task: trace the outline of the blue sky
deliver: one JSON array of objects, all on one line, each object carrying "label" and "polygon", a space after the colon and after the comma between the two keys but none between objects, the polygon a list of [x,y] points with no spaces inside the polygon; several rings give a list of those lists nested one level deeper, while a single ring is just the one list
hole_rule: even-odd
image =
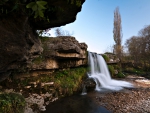
[{"label": "blue sky", "polygon": [[[113,31],[114,11],[115,9],[118,5],[121,16],[122,22],[122,30],[123,36],[122,41],[122,45],[124,45],[125,41],[131,37],[131,36],[138,35],[138,31],[142,29],[145,25],[150,25],[150,0],[86,0],[86,1],[83,5],[82,10],[81,12],[77,14],[77,18],[75,22],[66,25],[61,27],[64,30],[75,33],[72,35],[80,42],[85,42],[88,46],[88,50],[92,52],[103,53],[107,51],[111,51],[111,46],[115,43],[113,39]],[[54,31],[56,29],[52,29],[50,32],[52,36],[55,36]]]}]

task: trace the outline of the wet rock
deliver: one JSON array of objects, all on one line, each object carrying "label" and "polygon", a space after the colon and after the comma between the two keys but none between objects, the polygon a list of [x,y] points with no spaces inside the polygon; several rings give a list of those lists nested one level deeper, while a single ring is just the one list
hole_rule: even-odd
[{"label": "wet rock", "polygon": [[91,91],[95,89],[96,85],[95,81],[91,78],[87,78],[84,82],[83,84],[85,87],[87,91],[87,92]]}]

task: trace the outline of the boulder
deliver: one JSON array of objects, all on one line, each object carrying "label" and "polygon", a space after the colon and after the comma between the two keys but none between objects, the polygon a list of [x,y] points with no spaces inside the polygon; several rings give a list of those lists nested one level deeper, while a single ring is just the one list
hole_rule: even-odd
[{"label": "boulder", "polygon": [[96,88],[96,84],[94,80],[92,79],[94,78],[88,78],[84,81],[84,85],[85,87],[87,92],[92,91]]}]

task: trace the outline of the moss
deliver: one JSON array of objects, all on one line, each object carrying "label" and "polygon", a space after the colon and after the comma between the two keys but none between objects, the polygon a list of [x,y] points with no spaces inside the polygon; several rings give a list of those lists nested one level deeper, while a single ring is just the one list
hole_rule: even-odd
[{"label": "moss", "polygon": [[73,92],[77,91],[81,84],[82,80],[82,79],[87,71],[87,69],[82,67],[78,67],[80,68],[76,68],[68,70],[61,71],[55,74],[55,85],[57,89],[62,89],[62,92],[67,93],[65,94],[69,95],[73,94]]},{"label": "moss", "polygon": [[33,60],[33,63],[38,64],[42,63],[45,59],[45,58],[41,53],[41,55]]},{"label": "moss", "polygon": [[109,57],[107,55],[103,54],[102,56],[106,62],[109,62]]},{"label": "moss", "polygon": [[4,94],[0,94],[0,112],[3,113],[24,113],[25,104],[25,100],[23,96],[19,94],[13,93],[2,93]]},{"label": "moss", "polygon": [[114,68],[112,65],[108,65],[108,68],[111,75],[113,77],[115,73]]},{"label": "moss", "polygon": [[[4,89],[5,88],[11,89],[12,87],[15,91],[19,91],[21,90],[23,91],[23,95],[26,96],[30,93],[37,93],[39,94],[48,92],[54,94],[58,94],[60,96],[65,96],[70,95],[79,91],[83,88],[81,86],[83,78],[83,76],[84,78],[87,71],[87,68],[85,67],[79,67],[77,68],[73,68],[61,71],[59,70],[54,72],[50,74],[43,74],[33,77],[29,77],[25,78],[17,79],[10,78],[11,80],[6,80],[2,82],[1,83],[0,85],[2,85]],[[47,83],[49,82],[54,82],[54,84],[52,85],[44,85],[43,87],[42,83]],[[26,87],[28,86],[29,88]],[[9,82],[11,81],[11,83]]]},{"label": "moss", "polygon": [[40,36],[39,37],[42,43],[43,42],[44,42],[50,39],[50,37],[46,37]]}]

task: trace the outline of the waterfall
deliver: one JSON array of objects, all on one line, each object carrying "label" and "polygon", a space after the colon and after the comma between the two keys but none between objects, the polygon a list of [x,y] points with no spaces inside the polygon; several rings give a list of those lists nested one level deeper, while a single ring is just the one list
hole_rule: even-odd
[{"label": "waterfall", "polygon": [[88,52],[88,59],[90,68],[90,72],[88,73],[88,77],[91,78],[93,78],[94,82],[95,80],[96,86],[95,90],[100,91],[102,89],[116,90],[120,90],[124,88],[122,87],[132,87],[134,86],[130,83],[125,81],[117,80],[112,79],[111,77],[106,63],[102,56],[95,53]]}]

